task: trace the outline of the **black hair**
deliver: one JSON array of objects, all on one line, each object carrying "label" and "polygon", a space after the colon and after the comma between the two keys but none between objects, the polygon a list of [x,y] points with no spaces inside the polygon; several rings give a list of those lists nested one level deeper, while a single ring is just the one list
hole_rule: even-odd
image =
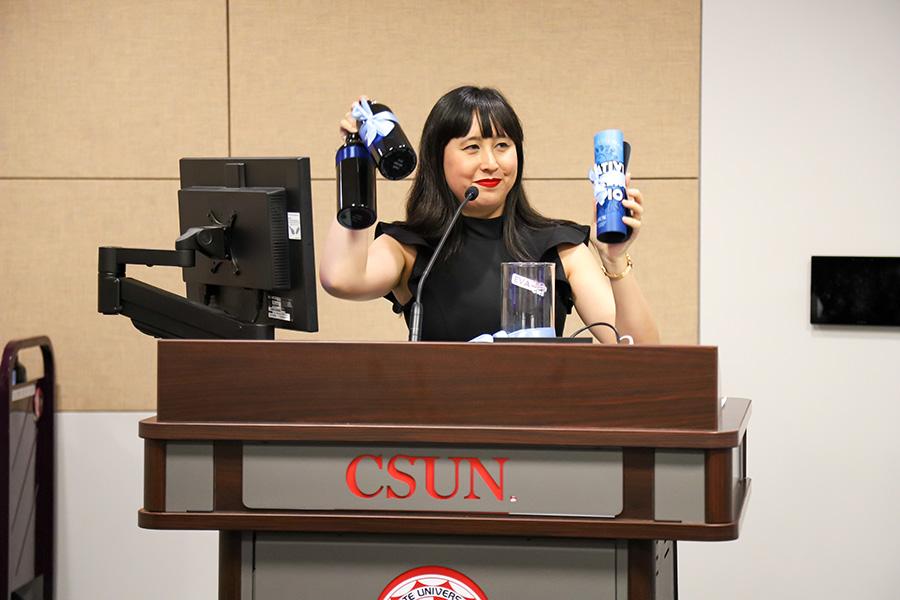
[{"label": "black hair", "polygon": [[[494,137],[494,130],[513,141],[517,151],[518,170],[515,181],[506,198],[504,209],[503,241],[507,249],[516,260],[536,260],[541,257],[532,256],[524,235],[526,231],[568,222],[548,219],[531,207],[521,186],[524,162],[523,133],[520,121],[506,98],[497,89],[463,86],[450,91],[436,102],[425,122],[419,149],[419,165],[407,202],[405,227],[429,240],[439,239],[460,203],[448,186],[444,171],[444,150],[452,139],[465,136],[471,128],[473,116],[477,114],[482,137]],[[456,226],[448,239],[443,258],[448,258],[460,249],[463,242],[464,229]]]}]

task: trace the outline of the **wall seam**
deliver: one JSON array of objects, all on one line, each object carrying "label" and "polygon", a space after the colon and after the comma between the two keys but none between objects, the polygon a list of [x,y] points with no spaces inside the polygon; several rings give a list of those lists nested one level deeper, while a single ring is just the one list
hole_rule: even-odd
[{"label": "wall seam", "polygon": [[142,177],[124,176],[120,177],[110,176],[101,176],[95,177],[83,176],[79,177],[65,176],[2,176],[0,181],[179,181],[179,177]]},{"label": "wall seam", "polygon": [[[179,181],[180,177],[140,177],[124,176],[120,177],[110,176],[82,176],[78,177],[68,176],[0,176],[0,181]],[[698,181],[699,177],[634,177],[631,181]],[[523,177],[523,181],[587,181],[587,177]],[[311,181],[335,181],[335,177],[311,177]],[[231,153],[229,148],[229,158]],[[386,181],[380,179],[377,181]]]},{"label": "wall seam", "polygon": [[696,297],[697,325],[696,338],[698,344],[702,343],[702,235],[703,229],[702,225],[703,219],[702,186],[701,182],[702,170],[703,126],[703,24],[704,2],[700,0],[699,15],[699,30],[698,34],[699,44],[698,69],[699,73],[698,82],[698,144],[697,163],[696,167],[698,175],[697,180],[697,229],[696,233],[697,245],[696,263],[697,267],[697,293]]},{"label": "wall seam", "polygon": [[230,0],[225,0],[226,22],[226,84],[227,106],[227,122],[228,156],[232,157],[232,119],[231,96],[231,75],[230,52]]}]

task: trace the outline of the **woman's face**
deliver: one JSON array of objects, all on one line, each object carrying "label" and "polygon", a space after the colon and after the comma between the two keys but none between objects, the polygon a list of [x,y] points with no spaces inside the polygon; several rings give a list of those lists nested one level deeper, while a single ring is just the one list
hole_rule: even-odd
[{"label": "woman's face", "polygon": [[481,137],[481,129],[477,116],[473,115],[472,124],[469,131],[464,137],[452,139],[446,146],[444,152],[444,174],[449,187],[459,201],[463,200],[465,192],[471,185],[479,189],[479,196],[462,210],[464,215],[485,218],[497,217],[502,214],[507,195],[516,181],[518,165],[516,146],[510,138],[500,135],[496,126],[492,128],[495,137],[487,138]]}]

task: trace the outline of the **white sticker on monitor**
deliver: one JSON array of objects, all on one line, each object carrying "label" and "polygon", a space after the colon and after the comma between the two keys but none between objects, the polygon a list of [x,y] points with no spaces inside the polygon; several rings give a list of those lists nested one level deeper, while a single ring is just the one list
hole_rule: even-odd
[{"label": "white sticker on monitor", "polygon": [[291,313],[292,303],[290,299],[285,299],[274,296],[268,296],[269,304],[267,313],[269,318],[290,322],[292,321]]},{"label": "white sticker on monitor", "polygon": [[301,227],[300,212],[287,212],[288,222],[288,231],[290,240],[301,240]]}]

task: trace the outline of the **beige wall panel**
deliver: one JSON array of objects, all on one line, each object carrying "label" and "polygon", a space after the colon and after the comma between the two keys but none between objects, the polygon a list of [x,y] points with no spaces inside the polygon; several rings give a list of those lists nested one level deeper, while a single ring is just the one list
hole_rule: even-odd
[{"label": "beige wall panel", "polygon": [[[147,409],[155,406],[155,341],[134,329],[127,318],[97,314],[97,250],[100,245],[158,248],[172,248],[178,234],[176,182],[61,181],[0,181],[3,217],[0,223],[0,249],[4,258],[0,263],[0,335],[4,341],[47,333],[54,344],[60,388],[59,400],[61,409]],[[128,267],[129,275],[177,293],[184,293],[179,270],[170,268]]]},{"label": "beige wall panel", "polygon": [[[403,340],[407,338],[407,330],[404,319],[392,311],[390,303],[384,299],[361,302],[343,300],[330,296],[319,286],[317,292],[319,320],[319,333],[312,334],[281,330],[277,334],[278,339],[363,340]],[[312,188],[317,269],[328,230],[335,220],[336,208],[335,181],[315,181]],[[411,184],[409,180],[396,182],[380,180],[377,185],[378,220],[389,222],[404,219],[406,195]],[[370,237],[374,239],[374,227],[369,230]]]},{"label": "beige wall panel", "polygon": [[524,176],[538,178],[583,178],[592,162],[592,135],[601,128],[620,127],[635,147],[632,172],[643,177],[696,177],[698,173],[700,0],[626,0],[591,3],[543,1],[485,3],[473,0],[452,3],[403,0],[390,3],[372,3],[257,0],[231,3],[232,139],[235,155],[310,155],[315,177],[333,177],[338,122],[358,93],[366,93],[391,105],[415,145],[428,112],[440,95],[461,84],[496,85],[508,96],[524,123],[528,158]]},{"label": "beige wall panel", "polygon": [[226,2],[193,1],[93,0],[70,2],[33,0],[0,2],[0,177],[178,177],[177,159],[188,155],[228,155],[226,20]]},{"label": "beige wall panel", "polygon": [[[699,231],[698,186],[696,180],[660,181],[633,181],[645,197],[646,216],[640,236],[629,251],[636,264],[631,276],[637,277],[659,324],[662,344],[695,344],[698,338],[698,235]],[[533,204],[547,216],[568,219],[588,225],[592,218],[593,200],[589,183],[568,181],[532,181],[526,183],[526,189]],[[584,325],[574,312],[567,322],[566,330],[571,332]]]}]

